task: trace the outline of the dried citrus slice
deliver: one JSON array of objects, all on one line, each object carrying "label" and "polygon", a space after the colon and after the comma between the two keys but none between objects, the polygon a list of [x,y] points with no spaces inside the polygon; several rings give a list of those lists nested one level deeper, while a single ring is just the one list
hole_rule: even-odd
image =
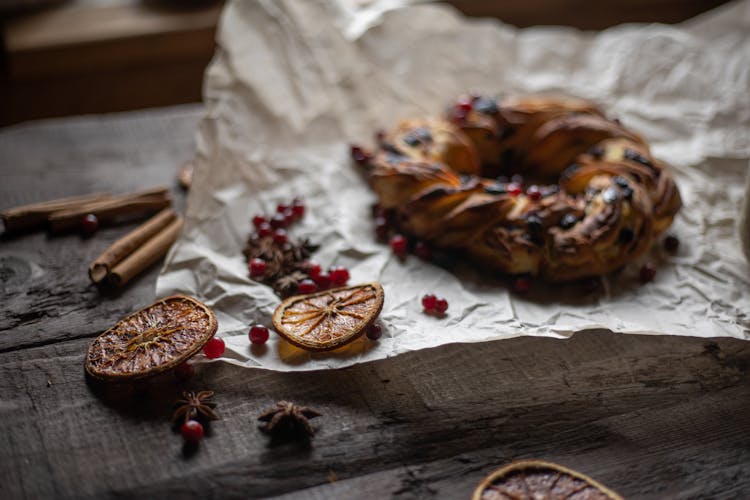
[{"label": "dried citrus slice", "polygon": [[122,319],[94,340],[87,353],[85,364],[86,371],[95,378],[107,380],[130,380],[148,377],[169,370],[197,353],[216,332],[218,325],[214,315],[210,308],[195,299],[180,295],[175,295],[160,300]]},{"label": "dried citrus slice", "polygon": [[383,306],[384,293],[380,283],[367,283],[367,284],[337,288],[305,295],[293,296],[283,301],[274,311],[273,322],[276,331],[289,342],[303,349],[314,351],[325,351],[335,349],[353,341],[364,333],[366,329],[377,317]]},{"label": "dried citrus slice", "polygon": [[549,462],[537,460],[525,460],[511,463],[493,472],[482,481],[474,491],[471,500],[537,500],[541,499],[592,500],[622,500],[621,496],[580,472]]}]

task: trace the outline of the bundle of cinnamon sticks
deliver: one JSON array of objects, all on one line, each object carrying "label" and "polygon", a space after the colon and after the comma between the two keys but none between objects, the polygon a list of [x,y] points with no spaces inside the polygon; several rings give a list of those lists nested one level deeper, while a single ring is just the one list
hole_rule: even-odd
[{"label": "bundle of cinnamon sticks", "polygon": [[158,212],[137,228],[118,240],[101,254],[89,267],[89,276],[94,283],[106,283],[116,286],[122,286],[164,256],[178,235],[184,220],[171,209],[172,199],[166,186],[143,191],[120,195],[100,193],[61,199],[13,208],[0,213],[0,218],[4,224],[6,234],[46,226],[54,233],[80,228],[82,219],[94,215],[99,224],[103,224],[151,215]]}]

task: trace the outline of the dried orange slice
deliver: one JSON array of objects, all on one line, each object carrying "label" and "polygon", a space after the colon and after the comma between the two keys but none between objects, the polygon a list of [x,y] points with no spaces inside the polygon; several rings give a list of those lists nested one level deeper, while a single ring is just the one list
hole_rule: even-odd
[{"label": "dried orange slice", "polygon": [[273,322],[276,331],[289,342],[303,349],[313,351],[326,351],[335,349],[353,341],[364,333],[366,329],[377,317],[383,306],[384,294],[382,286],[378,283],[367,284],[337,288],[305,295],[293,296],[283,301],[274,311]]},{"label": "dried orange slice", "polygon": [[622,497],[584,474],[553,463],[539,460],[525,460],[511,463],[493,472],[482,481],[474,491],[471,500],[529,500],[550,499],[583,500],[622,500]]},{"label": "dried orange slice", "polygon": [[179,295],[175,295],[160,300],[122,319],[111,328],[96,338],[89,348],[85,362],[86,372],[97,379],[110,380],[132,380],[152,376],[170,369],[197,353],[216,332],[218,324],[212,311],[204,304],[190,297]]}]

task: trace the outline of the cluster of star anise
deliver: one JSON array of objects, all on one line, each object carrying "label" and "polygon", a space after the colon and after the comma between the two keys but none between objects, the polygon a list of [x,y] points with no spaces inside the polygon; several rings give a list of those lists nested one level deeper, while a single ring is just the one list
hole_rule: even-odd
[{"label": "cluster of star anise", "polygon": [[271,286],[278,295],[284,298],[295,293],[300,282],[309,278],[307,262],[309,258],[318,247],[310,243],[307,239],[294,242],[288,241],[282,244],[277,243],[272,236],[259,237],[257,233],[250,236],[243,251],[248,263],[255,259],[262,259],[265,263],[265,271],[259,276],[252,277]]}]

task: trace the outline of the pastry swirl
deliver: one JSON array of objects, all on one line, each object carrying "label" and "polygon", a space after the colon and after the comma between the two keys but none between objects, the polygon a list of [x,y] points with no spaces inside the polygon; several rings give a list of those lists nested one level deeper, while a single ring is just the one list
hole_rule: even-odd
[{"label": "pastry swirl", "polygon": [[[421,118],[405,120],[380,137],[368,167],[369,180],[382,208],[396,210],[399,230],[437,247],[463,250],[482,265],[507,273],[539,275],[550,281],[565,281],[611,272],[642,255],[669,226],[681,206],[681,197],[667,164],[654,158],[645,140],[587,100],[533,96],[497,100],[481,97],[461,100],[442,118]],[[530,181],[524,190],[519,182],[507,181],[512,173]]]}]

